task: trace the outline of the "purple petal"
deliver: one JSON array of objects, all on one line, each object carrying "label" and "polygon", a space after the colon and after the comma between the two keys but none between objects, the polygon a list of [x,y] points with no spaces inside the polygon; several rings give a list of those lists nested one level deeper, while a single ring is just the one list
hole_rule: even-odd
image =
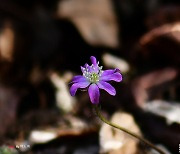
[{"label": "purple petal", "polygon": [[103,81],[99,81],[97,84],[99,88],[104,90],[108,92],[109,94],[114,96],[115,94],[116,96],[116,92],[115,88],[108,83]]},{"label": "purple petal", "polygon": [[89,87],[88,91],[90,99],[93,104],[98,104],[99,103],[99,99],[100,95],[98,86],[95,84],[91,84]]},{"label": "purple petal", "polygon": [[83,72],[85,68],[82,66],[80,66],[82,72]]},{"label": "purple petal", "polygon": [[118,82],[122,81],[122,75],[118,72],[115,73],[107,75],[103,73],[100,78],[101,81],[114,81]]},{"label": "purple petal", "polygon": [[112,69],[114,70],[110,69],[108,70],[104,70],[102,74],[104,76],[110,75],[116,72],[114,71],[116,70]]},{"label": "purple petal", "polygon": [[70,93],[73,97],[74,96],[78,88],[84,88],[88,87],[90,83],[87,81],[83,82],[78,82],[73,84],[70,89]]},{"label": "purple petal", "polygon": [[98,73],[98,67],[97,66],[99,65],[92,67],[88,65],[86,68],[88,72],[92,73],[93,72]]},{"label": "purple petal", "polygon": [[94,71],[91,66],[87,66],[87,68],[89,72],[93,72]]},{"label": "purple petal", "polygon": [[81,66],[80,69],[81,67],[82,74],[85,70],[85,68]]},{"label": "purple petal", "polygon": [[80,75],[76,75],[78,76],[74,76],[71,83],[82,82],[86,82],[87,80],[84,76]]},{"label": "purple petal", "polygon": [[81,69],[82,73],[88,68],[90,67],[87,63],[83,66],[85,67],[81,66]]},{"label": "purple petal", "polygon": [[89,66],[87,63],[84,65],[85,68]]},{"label": "purple petal", "polygon": [[97,65],[97,61],[95,57],[93,56],[91,56],[90,59],[93,65],[96,66]]},{"label": "purple petal", "polygon": [[106,75],[104,76],[109,75],[116,73],[116,72],[120,72],[119,69],[111,69],[107,70],[104,70],[102,74],[102,75]]}]

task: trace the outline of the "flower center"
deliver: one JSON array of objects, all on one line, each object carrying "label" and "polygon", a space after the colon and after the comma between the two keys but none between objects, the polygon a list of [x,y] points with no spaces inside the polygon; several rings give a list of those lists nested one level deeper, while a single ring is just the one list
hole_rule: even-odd
[{"label": "flower center", "polygon": [[93,83],[97,83],[99,80],[99,75],[95,73],[92,73],[89,79],[90,82]]},{"label": "flower center", "polygon": [[86,66],[83,70],[83,76],[89,80],[89,82],[93,83],[97,83],[98,82],[101,75],[103,71],[102,70],[102,65],[101,67],[97,66],[99,65],[95,66],[93,64],[90,66]]}]

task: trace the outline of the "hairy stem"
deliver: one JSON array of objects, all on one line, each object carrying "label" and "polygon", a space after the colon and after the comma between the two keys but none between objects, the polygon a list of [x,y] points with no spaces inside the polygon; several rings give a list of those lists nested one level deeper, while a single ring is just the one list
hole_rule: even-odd
[{"label": "hairy stem", "polygon": [[144,143],[148,145],[152,148],[159,152],[161,154],[165,154],[165,152],[164,152],[160,149],[151,143],[147,140],[130,131],[122,127],[112,123],[105,118],[104,117],[100,112],[99,108],[97,107],[99,106],[93,105],[95,109],[97,116],[104,122],[109,125],[122,131],[138,139]]}]

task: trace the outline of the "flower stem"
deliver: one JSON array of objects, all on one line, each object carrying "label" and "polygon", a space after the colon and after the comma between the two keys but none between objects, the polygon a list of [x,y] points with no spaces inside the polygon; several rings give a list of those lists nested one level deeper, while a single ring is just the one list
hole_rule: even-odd
[{"label": "flower stem", "polygon": [[165,152],[164,152],[160,149],[151,143],[147,140],[130,131],[122,127],[112,123],[105,118],[104,117],[100,112],[99,108],[97,107],[99,106],[93,105],[95,109],[97,116],[104,122],[109,125],[122,131],[138,139],[148,145],[152,148],[159,152],[161,154],[165,154]]}]

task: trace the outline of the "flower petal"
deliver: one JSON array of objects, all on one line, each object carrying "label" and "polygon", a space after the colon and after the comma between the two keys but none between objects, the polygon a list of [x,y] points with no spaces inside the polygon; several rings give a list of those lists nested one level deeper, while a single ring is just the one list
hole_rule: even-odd
[{"label": "flower petal", "polygon": [[87,80],[84,76],[80,75],[76,75],[78,76],[74,76],[71,83],[82,82],[86,82]]},{"label": "flower petal", "polygon": [[93,65],[96,66],[97,65],[97,61],[95,57],[93,56],[91,56],[90,59]]},{"label": "flower petal", "polygon": [[87,63],[84,65],[85,68],[89,66]]},{"label": "flower petal", "polygon": [[81,66],[80,66],[82,73],[84,72],[85,68]]},{"label": "flower petal", "polygon": [[114,96],[115,94],[116,96],[116,92],[115,88],[108,83],[103,81],[99,81],[97,84],[99,88],[104,90],[108,92],[109,94]]},{"label": "flower petal", "polygon": [[119,69],[107,69],[109,70],[104,70],[102,74],[102,75],[106,75],[104,76],[109,75],[116,73],[116,72],[120,72]]},{"label": "flower petal", "polygon": [[115,73],[107,75],[103,73],[100,78],[101,81],[113,81],[111,80],[118,82],[122,81],[122,75],[118,72]]},{"label": "flower petal", "polygon": [[95,84],[91,84],[89,87],[88,91],[90,99],[93,104],[98,104],[99,103],[99,99],[100,95],[98,86]]},{"label": "flower petal", "polygon": [[90,83],[87,81],[83,82],[78,82],[73,84],[70,89],[70,93],[73,97],[74,96],[77,90],[77,89],[81,88],[85,88],[89,86]]},{"label": "flower petal", "polygon": [[86,72],[86,69],[90,67],[87,63],[83,66],[80,66],[82,72],[83,74],[85,70]]}]

